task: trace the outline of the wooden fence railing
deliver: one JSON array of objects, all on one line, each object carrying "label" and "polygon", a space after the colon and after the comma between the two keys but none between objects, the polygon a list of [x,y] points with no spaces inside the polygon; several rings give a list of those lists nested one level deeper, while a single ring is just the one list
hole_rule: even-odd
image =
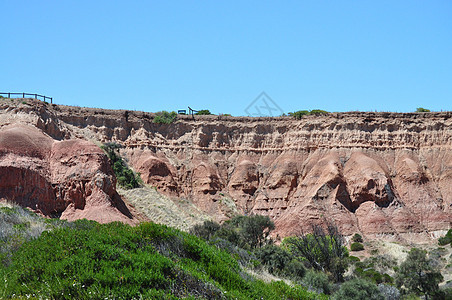
[{"label": "wooden fence railing", "polygon": [[50,103],[53,103],[53,99],[52,97],[48,97],[43,95],[26,93],[6,93],[0,92],[0,95],[7,95],[7,98],[12,98],[11,96],[19,96],[19,97],[22,96],[22,98],[26,98],[26,96],[30,96],[35,98],[34,99],[44,100],[42,101],[46,102],[46,99],[50,99]]}]

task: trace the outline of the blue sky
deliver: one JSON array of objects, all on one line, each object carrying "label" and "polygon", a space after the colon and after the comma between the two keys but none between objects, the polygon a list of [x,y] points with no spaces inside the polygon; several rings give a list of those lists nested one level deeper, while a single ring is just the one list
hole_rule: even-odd
[{"label": "blue sky", "polygon": [[120,109],[152,111],[186,109],[187,105],[197,109],[208,109],[213,112],[246,115],[245,108],[264,91],[285,112],[316,108],[331,111],[383,111],[410,112],[421,106],[435,110],[452,110],[452,1],[180,1],[74,1],[0,0],[1,21],[0,32],[0,91],[39,93],[53,97],[58,104]]}]

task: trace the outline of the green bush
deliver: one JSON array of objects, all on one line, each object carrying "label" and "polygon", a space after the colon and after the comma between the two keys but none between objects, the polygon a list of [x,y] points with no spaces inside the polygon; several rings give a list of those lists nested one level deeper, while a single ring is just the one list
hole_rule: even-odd
[{"label": "green bush", "polygon": [[355,265],[354,275],[361,278],[371,281],[377,284],[384,283],[391,284],[395,281],[391,276],[384,272],[394,269],[397,265],[395,259],[388,255],[378,255],[366,259],[362,262],[356,262]]},{"label": "green bush", "polygon": [[430,110],[429,109],[425,109],[425,108],[420,107],[416,109],[416,112],[430,112]]},{"label": "green bush", "polygon": [[359,234],[357,233],[356,232],[352,238],[352,241],[355,242],[362,243],[363,241],[362,236]]},{"label": "green bush", "polygon": [[49,230],[55,227],[53,224],[40,217],[35,213],[29,210],[16,205],[11,206],[13,207],[4,206],[0,206],[0,264],[8,265],[11,261],[12,255],[21,247],[23,243],[36,238],[40,236],[45,230]]},{"label": "green bush", "polygon": [[153,120],[153,122],[159,124],[170,124],[176,121],[177,117],[177,113],[173,111],[171,112],[165,111],[156,112]]},{"label": "green bush", "polygon": [[373,300],[384,300],[384,298],[377,286],[373,283],[370,282],[363,279],[353,279],[342,284],[339,289],[334,295],[333,299],[348,300],[360,300],[364,299]]},{"label": "green bush", "polygon": [[268,235],[274,227],[273,222],[267,217],[255,215],[249,216],[237,216],[221,225],[211,221],[206,221],[202,224],[196,225],[191,228],[189,232],[208,241],[219,248],[224,249],[233,254],[239,261],[244,266],[255,268],[264,266],[270,273],[295,280],[301,280],[306,272],[302,262],[298,260],[289,252],[285,249],[272,244],[272,241],[268,239]]},{"label": "green bush", "polygon": [[202,224],[198,224],[192,227],[189,231],[190,233],[199,237],[207,241],[211,239],[221,227],[218,223],[217,223],[213,221],[207,220]]},{"label": "green bush", "polygon": [[350,263],[354,263],[352,264],[360,262],[360,259],[358,257],[354,256],[349,256],[348,258]]},{"label": "green bush", "polygon": [[302,110],[294,112],[289,112],[289,115],[295,118],[296,119],[300,119],[304,116],[311,115],[325,115],[330,113],[328,112],[323,110],[315,109],[310,111],[308,110]]},{"label": "green bush", "polygon": [[396,274],[396,282],[398,287],[403,289],[406,293],[414,293],[418,295],[433,296],[440,290],[438,284],[443,281],[443,277],[438,269],[434,265],[431,260],[427,256],[427,252],[424,250],[412,248],[408,254],[406,261],[402,262]]},{"label": "green bush", "polygon": [[293,280],[298,280],[298,281],[302,280],[306,273],[306,269],[301,261],[300,261],[296,259],[292,259],[289,263],[287,263],[284,270],[283,269],[283,274]]},{"label": "green bush", "polygon": [[309,115],[309,111],[307,110],[299,110],[301,111],[297,111],[292,113],[291,112],[288,114],[296,119],[301,119],[303,116],[308,115]]},{"label": "green bush", "polygon": [[449,229],[445,236],[438,239],[438,244],[442,246],[452,243],[452,229]]},{"label": "green bush", "polygon": [[138,188],[142,185],[142,181],[140,175],[135,173],[130,169],[122,158],[119,154],[120,145],[113,143],[106,143],[100,147],[104,150],[108,157],[113,170],[117,179],[118,184],[122,187],[128,189]]},{"label": "green bush", "polygon": [[268,216],[254,215],[249,216],[237,216],[225,222],[217,232],[216,236],[229,241],[239,247],[246,249],[254,249],[273,242],[268,238],[271,231],[275,228],[273,222]]},{"label": "green bush", "polygon": [[392,284],[394,280],[393,279],[390,275],[386,274],[387,273],[382,274],[376,270],[372,268],[367,268],[357,267],[355,270],[354,274],[358,277],[372,282],[376,284],[385,283]]},{"label": "green bush", "polygon": [[302,282],[304,286],[305,286],[309,289],[307,290],[313,291],[317,293],[331,294],[332,290],[332,285],[331,287],[330,281],[328,277],[325,273],[310,270],[308,271],[307,271],[304,277]]},{"label": "green bush", "polygon": [[316,109],[312,110],[310,112],[311,115],[325,115],[330,113],[324,110]]},{"label": "green bush", "polygon": [[285,250],[275,245],[267,245],[263,247],[256,249],[254,252],[256,256],[261,262],[262,264],[266,266],[269,272],[276,275],[281,274],[286,267],[292,260],[293,256]]},{"label": "green bush", "polygon": [[351,251],[360,251],[364,250],[364,246],[360,243],[359,242],[355,242],[353,243],[352,243],[350,247]]},{"label": "green bush", "polygon": [[131,299],[135,298],[154,299],[174,299],[185,298],[196,299],[313,299],[325,296],[309,293],[304,288],[287,286],[284,282],[267,284],[248,275],[241,269],[236,259],[228,253],[208,244],[197,237],[165,226],[152,223],[144,223],[134,227],[117,222],[103,225],[92,221],[81,220],[75,222],[72,226],[46,231],[38,238],[25,242],[12,256],[10,266],[0,265],[0,298],[99,299]]},{"label": "green bush", "polygon": [[318,271],[328,272],[337,283],[343,281],[343,276],[348,267],[348,252],[346,247],[344,247],[344,240],[337,227],[332,224],[328,224],[326,233],[321,226],[317,225],[312,226],[312,234],[307,234],[295,237],[289,237],[283,240],[282,245],[288,249],[295,257],[305,261],[311,267]]},{"label": "green bush", "polygon": [[195,115],[211,115],[211,112],[209,110],[203,109],[205,110],[200,110],[195,113]]}]

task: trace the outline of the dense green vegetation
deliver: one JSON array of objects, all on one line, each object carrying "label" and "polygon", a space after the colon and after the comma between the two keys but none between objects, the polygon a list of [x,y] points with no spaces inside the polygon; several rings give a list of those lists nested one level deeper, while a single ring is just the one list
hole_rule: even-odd
[{"label": "dense green vegetation", "polygon": [[364,250],[364,248],[363,244],[362,244],[359,242],[353,242],[350,247],[351,251],[360,251]]},{"label": "dense green vegetation", "polygon": [[361,279],[357,278],[343,283],[338,291],[335,295],[336,299],[356,299],[377,300],[383,300],[385,299],[376,285],[366,280]]},{"label": "dense green vegetation", "polygon": [[352,242],[362,243],[363,241],[363,239],[361,235],[357,233],[355,233],[352,238]]},{"label": "dense green vegetation", "polygon": [[441,293],[438,284],[443,281],[443,277],[439,271],[428,257],[426,251],[416,248],[412,248],[408,255],[407,259],[401,264],[396,279],[397,285],[404,290],[415,293],[417,295],[424,295],[427,299],[430,297],[439,297]]},{"label": "dense green vegetation", "polygon": [[115,143],[106,143],[100,147],[104,150],[108,157],[113,170],[117,179],[118,184],[123,188],[130,189],[140,187],[142,183],[141,178],[139,174],[135,174],[127,165],[119,154],[120,145]]},{"label": "dense green vegetation", "polygon": [[211,112],[209,110],[205,109],[201,110],[200,110],[195,113],[195,115],[211,115]]},{"label": "dense green vegetation", "polygon": [[354,266],[354,276],[360,278],[379,284],[383,283],[392,285],[394,283],[394,279],[387,273],[393,270],[397,266],[397,262],[389,256],[383,255],[377,255],[366,259],[362,262],[358,260],[353,262]]},{"label": "dense green vegetation", "polygon": [[[101,224],[85,220],[70,222],[54,219],[47,220],[25,209],[18,207],[0,207],[0,298],[102,299],[328,299],[416,299],[420,296],[430,299],[449,299],[452,294],[450,288],[439,289],[438,284],[442,279],[435,260],[448,253],[443,247],[429,252],[413,248],[405,261],[399,267],[392,257],[385,255],[376,255],[361,261],[356,257],[349,256],[339,232],[331,224],[324,229],[313,225],[311,233],[285,239],[279,247],[268,237],[274,225],[268,217],[258,216],[237,216],[222,224],[208,221],[191,229],[194,235],[161,225],[146,222],[134,227],[119,223]],[[291,285],[281,280],[267,283],[249,274],[250,270],[262,277],[266,271],[281,278],[290,279]],[[362,237],[355,236],[351,240],[362,241]],[[387,274],[391,271],[395,275],[395,279]],[[350,272],[344,273],[351,266]]]},{"label": "dense green vegetation", "polygon": [[444,237],[440,237],[438,241],[439,245],[444,246],[450,244],[452,245],[452,229],[449,229],[445,236]]},{"label": "dense green vegetation", "polygon": [[300,119],[304,116],[311,115],[325,115],[330,113],[328,112],[323,110],[317,109],[313,109],[315,110],[302,110],[294,112],[289,112],[288,114],[296,119]]},{"label": "dense green vegetation", "polygon": [[165,111],[156,112],[153,120],[153,122],[159,124],[170,124],[176,121],[177,117],[177,113],[173,111],[171,112]]},{"label": "dense green vegetation", "polygon": [[305,260],[310,267],[318,271],[325,272],[336,282],[343,282],[343,276],[348,267],[348,252],[344,245],[344,241],[336,226],[328,224],[326,233],[321,226],[312,226],[312,233],[296,237],[292,237],[286,238],[283,242],[283,244],[294,256]]},{"label": "dense green vegetation", "polygon": [[429,109],[425,109],[425,108],[420,107],[416,109],[416,112],[430,112],[430,110]]},{"label": "dense green vegetation", "polygon": [[151,223],[144,223],[134,228],[117,222],[103,225],[90,221],[82,220],[56,227],[50,231],[45,231],[38,237],[24,242],[11,256],[10,261],[0,264],[0,298],[29,297],[61,299],[130,299],[134,298],[155,299],[199,298],[210,299],[320,299],[326,297],[308,292],[301,286],[290,286],[281,281],[265,283],[252,277],[245,272],[234,255],[209,244],[197,237],[168,227]]}]

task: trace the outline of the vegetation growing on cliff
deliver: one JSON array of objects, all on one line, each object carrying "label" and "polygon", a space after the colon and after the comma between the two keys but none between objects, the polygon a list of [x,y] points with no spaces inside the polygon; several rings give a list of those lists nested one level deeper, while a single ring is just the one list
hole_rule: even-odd
[{"label": "vegetation growing on cliff", "polygon": [[177,117],[177,113],[173,111],[171,112],[165,111],[156,112],[153,120],[153,122],[159,124],[170,124],[176,121]]},{"label": "vegetation growing on cliff", "polygon": [[[301,255],[302,250],[294,250],[286,240],[278,247],[268,236],[274,226],[268,217],[258,216],[238,216],[221,225],[210,221],[196,227],[191,230],[202,238],[161,225],[146,222],[134,227],[119,223],[101,224],[85,220],[69,222],[56,219],[46,220],[28,210],[16,206],[0,207],[0,298],[11,298],[99,299],[110,298],[181,299],[328,299],[324,294],[329,294],[335,299],[405,299],[417,295],[432,299],[448,299],[452,293],[449,289],[439,289],[438,284],[443,278],[435,266],[434,257],[444,255],[444,248],[439,248],[428,255],[424,250],[412,249],[407,258],[399,267],[391,257],[384,255],[373,256],[361,262],[358,258],[345,256],[346,248],[339,248],[340,234],[331,229],[322,233],[319,229],[295,239],[311,249],[309,253]],[[333,270],[337,270],[334,253],[342,253],[347,265],[350,261],[354,268],[344,279],[344,283],[338,282]],[[281,281],[266,283],[249,274],[247,270],[252,269],[255,274],[267,269],[271,274],[291,280],[292,285]],[[391,276],[384,272],[391,269],[396,270],[397,288]],[[328,267],[327,259],[334,263]],[[316,269],[313,265],[324,265]]]},{"label": "vegetation growing on cliff", "polygon": [[438,243],[439,245],[444,246],[448,244],[451,244],[452,246],[452,229],[449,229],[445,236],[439,238]]},{"label": "vegetation growing on cliff", "polygon": [[122,187],[126,189],[130,189],[137,188],[141,186],[141,178],[139,174],[135,174],[127,165],[120,155],[119,153],[120,145],[113,143],[106,143],[100,147],[104,150],[108,157],[113,170],[117,179],[118,184]]},{"label": "vegetation growing on cliff", "polygon": [[117,222],[103,225],[92,221],[81,220],[43,233],[37,238],[25,242],[11,255],[11,262],[0,264],[0,298],[23,297],[62,299],[130,299],[134,298],[157,299],[176,299],[180,298],[201,299],[321,299],[327,297],[309,292],[301,286],[290,286],[282,281],[266,283],[247,274],[233,255],[212,245],[195,236],[161,225],[145,223],[132,227]]}]

